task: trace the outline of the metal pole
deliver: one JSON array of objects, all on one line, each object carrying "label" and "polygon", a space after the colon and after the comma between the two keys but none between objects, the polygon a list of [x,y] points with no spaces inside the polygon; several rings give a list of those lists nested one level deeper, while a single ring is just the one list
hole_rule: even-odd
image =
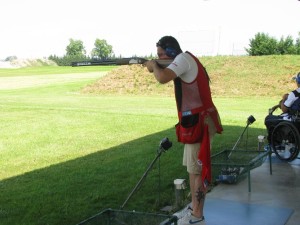
[{"label": "metal pole", "polygon": [[247,124],[244,130],[240,136],[235,144],[230,152],[230,155],[229,153],[228,157],[229,159],[231,155],[233,150],[235,150],[236,146],[238,145],[246,130],[250,124],[251,123],[247,123]]},{"label": "metal pole", "polygon": [[163,150],[161,149],[163,148],[160,148],[156,157],[149,166],[147,170],[146,170],[144,174],[136,185],[127,198],[121,207],[122,210],[124,207],[135,192],[146,177],[148,174],[148,173],[152,168],[154,164],[161,155]]}]

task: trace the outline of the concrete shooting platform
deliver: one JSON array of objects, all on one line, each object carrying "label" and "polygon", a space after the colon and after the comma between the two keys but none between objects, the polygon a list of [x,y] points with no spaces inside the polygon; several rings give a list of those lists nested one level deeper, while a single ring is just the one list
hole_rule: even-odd
[{"label": "concrete shooting platform", "polygon": [[204,215],[206,219],[206,224],[211,225],[284,225],[300,225],[300,159],[289,162],[281,161],[272,153],[272,164],[273,172],[271,176],[269,166],[268,158],[261,166],[256,168],[251,171],[251,176],[252,190],[248,193],[248,180],[244,179],[235,184],[231,184],[221,183],[214,187],[207,195],[204,210]]}]

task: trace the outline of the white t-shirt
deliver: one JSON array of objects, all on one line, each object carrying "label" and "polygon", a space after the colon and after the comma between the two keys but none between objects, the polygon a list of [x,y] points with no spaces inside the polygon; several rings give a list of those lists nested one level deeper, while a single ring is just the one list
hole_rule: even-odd
[{"label": "white t-shirt", "polygon": [[[293,92],[290,92],[288,96],[288,97],[284,103],[285,106],[289,108],[290,107],[291,107],[294,102],[298,99]],[[299,94],[300,92],[300,88],[297,88],[296,90]]]},{"label": "white t-shirt", "polygon": [[186,53],[179,53],[181,54],[177,55],[173,62],[166,68],[168,68],[175,72],[176,76],[181,78],[184,82],[189,83],[190,83],[196,79],[198,72],[198,67],[196,62],[190,54]]}]

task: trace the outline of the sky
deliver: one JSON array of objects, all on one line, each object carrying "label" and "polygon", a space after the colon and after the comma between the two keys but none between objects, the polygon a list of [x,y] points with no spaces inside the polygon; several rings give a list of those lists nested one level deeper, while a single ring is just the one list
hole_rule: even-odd
[{"label": "sky", "polygon": [[115,55],[124,57],[156,55],[156,42],[163,36],[172,34],[179,42],[183,51],[189,51],[198,56],[231,55],[246,55],[245,48],[249,48],[250,39],[253,39],[258,32],[265,33],[279,40],[283,37],[291,36],[295,40],[299,37],[300,27],[300,0],[151,0],[145,1],[137,0],[2,0],[0,3],[0,59],[4,59],[9,56],[17,56],[17,58],[41,58],[53,55],[61,56],[65,55],[67,46],[71,39],[82,41],[88,54],[93,50],[95,39],[104,39],[112,46]]}]

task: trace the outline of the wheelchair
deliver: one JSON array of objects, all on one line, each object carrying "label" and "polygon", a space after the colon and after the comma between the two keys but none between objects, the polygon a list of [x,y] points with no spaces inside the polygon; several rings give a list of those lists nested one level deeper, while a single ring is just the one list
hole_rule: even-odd
[{"label": "wheelchair", "polygon": [[300,145],[300,112],[288,112],[288,119],[280,115],[273,115],[273,112],[280,106],[277,105],[269,109],[269,113],[265,120],[265,124],[267,128],[268,135],[267,138],[269,145],[271,149],[276,155],[280,160],[289,162],[294,160],[298,157]]}]

